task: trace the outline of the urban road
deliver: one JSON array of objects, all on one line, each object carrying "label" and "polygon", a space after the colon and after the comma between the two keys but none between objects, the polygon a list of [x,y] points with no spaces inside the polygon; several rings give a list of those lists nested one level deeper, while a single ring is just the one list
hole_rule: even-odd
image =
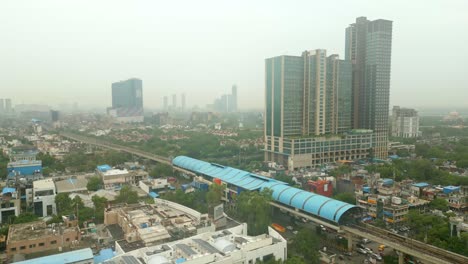
[{"label": "urban road", "polygon": [[[348,237],[353,235],[369,239],[376,242],[383,244],[405,254],[413,256],[426,263],[441,264],[468,263],[468,257],[435,247],[422,242],[399,235],[394,234],[389,231],[369,225],[364,225],[338,226],[301,212],[289,207],[273,202],[272,205],[290,213],[309,220],[348,235]],[[157,155],[137,149],[103,141],[98,139],[61,131],[60,135],[73,140],[103,148],[111,149],[117,151],[122,151],[151,160],[173,166],[170,158]],[[194,173],[178,168],[173,168],[190,174]],[[399,263],[403,263],[403,254],[401,254]],[[347,246],[351,249],[352,245]],[[348,238],[349,241],[353,240]]]}]

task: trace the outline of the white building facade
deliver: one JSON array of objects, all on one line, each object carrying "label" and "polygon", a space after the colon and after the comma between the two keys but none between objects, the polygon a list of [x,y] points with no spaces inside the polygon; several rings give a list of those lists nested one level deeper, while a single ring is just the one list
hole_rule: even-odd
[{"label": "white building facade", "polygon": [[419,118],[418,113],[415,109],[401,108],[398,106],[394,106],[392,112],[392,137],[412,138],[419,137],[421,134],[419,130]]}]

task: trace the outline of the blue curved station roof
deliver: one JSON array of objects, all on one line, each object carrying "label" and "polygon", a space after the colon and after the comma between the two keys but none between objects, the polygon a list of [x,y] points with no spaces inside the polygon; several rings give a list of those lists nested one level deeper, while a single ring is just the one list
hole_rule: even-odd
[{"label": "blue curved station roof", "polygon": [[337,223],[345,212],[356,207],[356,206],[324,196],[320,195],[290,186],[286,183],[273,179],[230,167],[203,161],[184,156],[179,156],[173,159],[173,165],[198,174],[213,178],[218,178],[227,183],[249,191],[260,190],[267,188],[273,191],[273,200],[282,204],[292,207]]}]

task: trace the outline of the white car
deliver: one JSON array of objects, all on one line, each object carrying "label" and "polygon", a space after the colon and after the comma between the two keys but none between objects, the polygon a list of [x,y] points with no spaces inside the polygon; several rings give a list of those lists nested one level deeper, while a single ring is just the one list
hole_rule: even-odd
[{"label": "white car", "polygon": [[356,251],[357,252],[361,254],[367,254],[367,251],[361,248],[357,248]]},{"label": "white car", "polygon": [[367,247],[363,249],[369,254],[373,254],[373,250],[369,248],[367,248]]},{"label": "white car", "polygon": [[293,230],[293,227],[291,226],[287,226],[286,228],[291,231]]}]

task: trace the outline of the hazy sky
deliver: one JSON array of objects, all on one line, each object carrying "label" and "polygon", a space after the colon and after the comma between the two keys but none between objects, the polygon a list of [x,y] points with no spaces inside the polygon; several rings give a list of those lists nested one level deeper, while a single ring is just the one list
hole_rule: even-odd
[{"label": "hazy sky", "polygon": [[81,106],[93,105],[103,107],[111,104],[111,83],[133,77],[142,78],[145,108],[161,107],[163,95],[186,93],[188,105],[206,105],[216,97],[228,92],[235,82],[238,86],[240,108],[264,108],[264,59],[283,54],[298,55],[305,50],[327,48],[328,54],[337,53],[344,59],[345,28],[359,16],[367,16],[370,20],[382,18],[394,21],[391,88],[391,103],[408,107],[429,106],[468,107],[468,0],[403,0],[377,1],[373,0],[311,1],[223,1],[219,0],[154,1],[81,0],[77,1],[51,0],[0,0],[0,98],[11,97],[14,103],[48,103],[52,105],[77,102]]}]

